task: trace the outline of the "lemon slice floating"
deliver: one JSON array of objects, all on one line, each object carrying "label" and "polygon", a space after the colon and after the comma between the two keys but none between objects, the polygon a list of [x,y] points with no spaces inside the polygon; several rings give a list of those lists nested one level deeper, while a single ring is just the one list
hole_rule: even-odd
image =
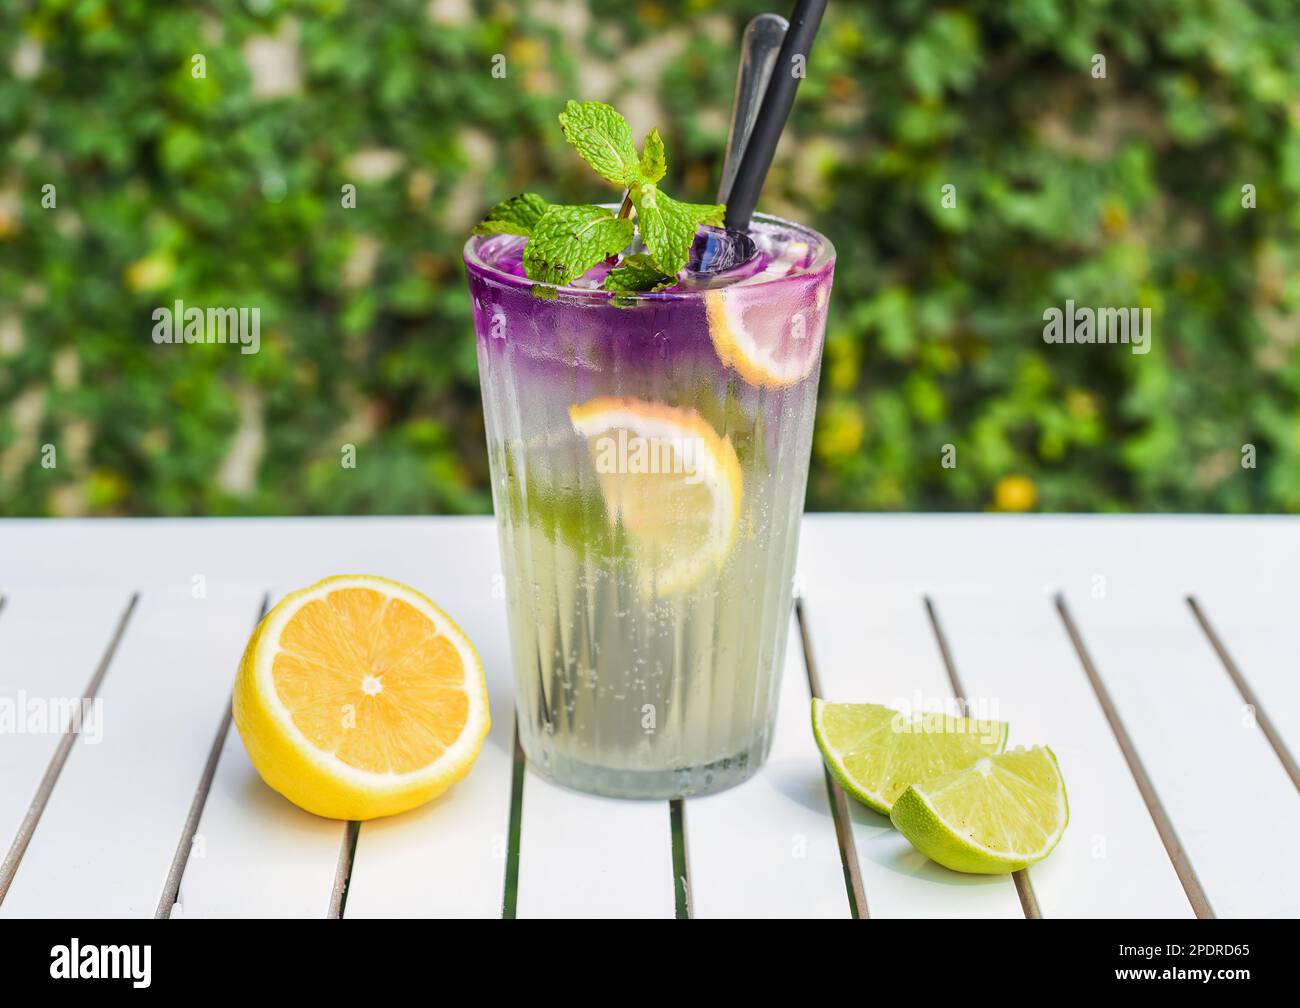
[{"label": "lemon slice floating", "polygon": [[633,398],[606,396],[569,407],[569,415],[575,431],[587,440],[609,522],[622,528],[645,591],[663,595],[684,590],[722,567],[735,544],[741,516],[742,472],[734,447],[693,410]]},{"label": "lemon slice floating", "polygon": [[443,611],[415,590],[382,577],[351,575],[328,578],[281,600],[262,621],[246,648],[237,676],[232,703],[234,721],[253,763],[267,784],[305,810],[330,818],[361,820],[402,812],[437,796],[469,772],[490,727],[488,704],[482,663],[470,642]]},{"label": "lemon slice floating", "polygon": [[774,297],[761,286],[741,284],[704,291],[704,300],[711,338],[716,352],[723,363],[733,368],[750,384],[766,388],[784,388],[795,384],[809,375],[818,362],[826,314],[828,284],[811,279],[791,282],[790,292],[783,297]]},{"label": "lemon slice floating", "polygon": [[1016,871],[1042,860],[1056,847],[1069,821],[1066,791],[1055,755],[1046,747],[1032,747],[980,758],[971,766],[911,786],[895,801],[890,820],[915,848],[938,863],[961,873],[1000,874]]}]

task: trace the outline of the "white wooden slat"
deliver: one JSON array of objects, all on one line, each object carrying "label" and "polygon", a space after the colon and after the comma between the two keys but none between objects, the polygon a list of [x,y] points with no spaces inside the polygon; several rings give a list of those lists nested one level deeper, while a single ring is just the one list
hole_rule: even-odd
[{"label": "white wooden slat", "polygon": [[[173,918],[322,918],[327,915],[346,831],[344,822],[321,818],[301,810],[264,784],[252,765],[234,723],[229,723],[180,883]],[[286,545],[277,554],[282,562],[278,574],[292,578],[296,589],[317,578],[305,573],[299,585],[293,570],[306,558],[301,549]],[[268,610],[285,594],[272,589],[265,594]],[[242,629],[251,634],[255,621]]]},{"label": "white wooden slat", "polygon": [[[804,594],[813,650],[825,698],[843,702],[869,702],[909,709],[944,706],[954,696],[924,607],[921,588],[913,585],[854,587],[843,580],[853,565],[844,561],[844,553],[817,552],[800,556],[807,587]],[[1024,912],[1010,876],[964,876],[941,867],[914,850],[885,817],[850,798],[849,805],[869,916],[874,917],[1023,917]]]},{"label": "white wooden slat", "polygon": [[476,632],[463,622],[459,625],[477,641],[487,676],[492,727],[470,775],[433,802],[405,814],[364,823],[360,830],[346,908],[346,917],[434,917],[489,918],[502,916],[513,759],[513,691],[503,613],[499,614],[502,625],[498,632]]},{"label": "white wooden slat", "polygon": [[[490,734],[469,776],[433,802],[403,815],[364,823],[359,832],[345,911],[345,917],[498,917],[502,914],[513,761],[513,684],[503,598],[500,590],[497,536],[492,520],[477,520],[428,523],[417,540],[405,523],[393,522],[361,544],[368,569],[409,583],[441,605],[474,644],[484,664],[492,723]],[[363,562],[340,557],[337,564]]]},{"label": "white wooden slat", "polygon": [[[1055,582],[1068,589],[1088,590],[1089,578],[1113,559],[1147,556],[1164,566],[1166,575],[1192,589],[1219,581],[1230,586],[1266,585],[1281,576],[1293,585],[1300,555],[1300,519],[1290,516],[867,515],[815,514],[804,517],[800,554],[829,557],[837,577],[849,584],[883,585],[905,577],[918,586],[947,587],[1011,578],[1026,586]],[[187,578],[194,573],[295,586],[294,570],[317,577],[346,570],[382,572],[388,558],[374,555],[396,536],[406,543],[406,568],[426,577],[438,568],[438,551],[465,538],[477,543],[496,543],[491,517],[412,516],[272,519],[70,519],[55,521],[0,519],[0,590],[108,586],[116,591]]]},{"label": "white wooden slat", "polygon": [[259,587],[207,579],[206,598],[193,598],[188,580],[169,590],[157,585],[143,592],[100,691],[103,701],[103,741],[95,747],[74,746],[0,910],[5,917],[137,917],[153,916],[248,633],[264,592]]},{"label": "white wooden slat", "polygon": [[[298,808],[264,784],[251,763],[235,725],[230,722],[190,850],[172,916],[178,918],[321,918],[327,915],[346,831],[344,822],[317,817]],[[285,549],[279,555],[285,560],[302,556],[301,551]],[[268,609],[284,594],[274,590],[267,593]],[[291,572],[291,563],[281,570]]]},{"label": "white wooden slat", "polygon": [[1161,589],[1117,576],[1104,596],[1070,595],[1067,600],[1087,648],[1113,700],[1217,917],[1300,916],[1300,865],[1295,856],[1295,838],[1300,835],[1300,799],[1208,644],[1185,602],[1184,593],[1166,582]]},{"label": "white wooden slat", "polygon": [[1000,589],[982,593],[936,592],[932,598],[963,687],[976,715],[1010,722],[1009,746],[1047,744],[1059,759],[1069,795],[1070,823],[1058,847],[1047,860],[1029,870],[1039,908],[1045,917],[1190,917],[1193,911],[1117,742],[1098,703],[1048,592],[1029,589]]},{"label": "white wooden slat", "polygon": [[773,742],[767,763],[752,780],[718,794],[685,802],[692,905],[695,918],[846,917],[851,913],[821,761],[810,727],[810,694],[800,649],[800,637],[792,616]]},{"label": "white wooden slat", "polygon": [[346,908],[347,918],[403,917],[422,918],[488,918],[501,917],[506,863],[513,722],[505,697],[491,696],[494,721],[491,733],[470,776],[435,801],[403,815],[366,822],[361,827]]},{"label": "white wooden slat", "polygon": [[1300,518],[1285,516],[1160,516],[860,515],[806,515],[801,536],[801,555],[841,586],[887,586],[903,579],[923,589],[959,590],[996,585],[1031,587],[1052,585],[1071,592],[1090,592],[1098,576],[1116,587],[1126,580],[1150,584],[1156,572],[1163,583],[1186,590],[1210,586],[1296,586],[1300,565]]},{"label": "white wooden slat", "polygon": [[326,917],[346,826],[339,821],[320,818],[300,810],[265,785],[250,762],[234,724],[229,725],[216,771],[189,855],[172,917],[207,918]]},{"label": "white wooden slat", "polygon": [[1293,759],[1300,760],[1300,577],[1296,584],[1278,586],[1268,591],[1259,591],[1255,586],[1230,588],[1220,584],[1198,585],[1195,595],[1202,612],[1281,737]]},{"label": "white wooden slat", "polygon": [[[82,697],[106,651],[130,600],[129,593],[113,591],[28,591],[11,589],[0,615],[0,703],[9,713],[0,712],[0,859],[9,851],[61,740],[66,722],[58,718]],[[97,743],[98,727],[92,723],[74,746],[93,749]]]},{"label": "white wooden slat", "polygon": [[632,801],[598,797],[571,791],[551,783],[530,770],[525,775],[520,848],[517,918],[673,918],[675,907],[669,803],[665,801]]}]

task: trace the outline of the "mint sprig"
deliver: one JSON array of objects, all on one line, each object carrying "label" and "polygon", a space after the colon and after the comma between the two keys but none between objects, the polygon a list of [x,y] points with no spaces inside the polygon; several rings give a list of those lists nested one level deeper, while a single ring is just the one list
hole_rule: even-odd
[{"label": "mint sprig", "polygon": [[528,237],[549,206],[544,199],[534,193],[521,193],[496,205],[473,230],[475,235],[509,234]]},{"label": "mint sprig", "polygon": [[564,286],[606,258],[619,253],[629,245],[633,237],[634,227],[631,220],[618,217],[609,209],[593,205],[551,205],[544,213],[533,228],[523,254],[523,263],[527,277],[541,282]]},{"label": "mint sprig", "polygon": [[[605,278],[604,289],[621,293],[651,291],[672,285],[687,264],[697,228],[702,224],[721,225],[725,206],[688,203],[672,199],[657,186],[668,170],[665,148],[657,129],[650,130],[638,154],[629,124],[615,109],[603,103],[569,101],[558,118],[566,139],[601,178],[628,190],[618,212],[597,206],[549,204],[536,194],[523,193],[495,206],[475,229],[475,234],[513,234],[528,238],[522,257],[527,278],[547,284],[566,285],[600,262],[626,252]],[[627,252],[637,230],[646,251]]]},{"label": "mint sprig", "polygon": [[664,145],[657,129],[651,129],[644,142],[641,157],[639,162],[640,176],[639,180],[642,184],[647,183],[658,183],[666,173],[666,157]]},{"label": "mint sprig", "polygon": [[716,219],[722,208],[676,201],[649,182],[630,191],[630,197],[636,209],[640,233],[651,258],[664,274],[674,275],[686,266],[698,226],[706,220]]},{"label": "mint sprig", "polygon": [[624,118],[610,106],[599,102],[578,102],[571,99],[558,117],[566,139],[592,168],[605,179],[617,185],[630,186],[641,180],[642,174],[630,127]]},{"label": "mint sprig", "polygon": [[639,292],[656,290],[673,285],[676,281],[676,277],[664,273],[649,255],[642,253],[637,253],[624,256],[616,267],[607,274],[603,285],[605,289],[620,292]]}]

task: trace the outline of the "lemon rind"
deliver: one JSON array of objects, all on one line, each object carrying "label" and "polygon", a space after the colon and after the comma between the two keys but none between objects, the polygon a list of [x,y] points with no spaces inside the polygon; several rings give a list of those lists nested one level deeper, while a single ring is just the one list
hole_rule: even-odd
[{"label": "lemon rind", "polygon": [[[372,575],[335,575],[284,597],[270,612],[250,643],[253,679],[257,696],[274,723],[297,753],[325,774],[372,795],[397,795],[430,785],[451,774],[464,775],[476,757],[490,728],[490,716],[482,663],[472,644],[451,618],[424,595],[396,581]],[[367,771],[350,765],[314,744],[298,727],[277,693],[273,678],[274,659],[280,652],[279,637],[287,623],[303,606],[333,592],[352,588],[375,590],[406,602],[430,618],[440,633],[452,642],[461,658],[465,673],[464,685],[468,703],[465,726],[459,737],[426,767],[404,773]]]},{"label": "lemon rind", "polygon": [[722,289],[715,289],[704,292],[704,300],[710,335],[716,353],[723,364],[736,370],[749,384],[771,389],[782,389],[794,386],[811,374],[817,361],[817,354],[811,354],[802,368],[779,369],[753,340],[745,337],[746,330],[738,316],[731,309],[731,302]]},{"label": "lemon rind", "polygon": [[625,396],[597,396],[569,407],[570,423],[579,435],[590,438],[606,431],[622,428],[641,434],[695,435],[705,442],[709,448],[702,454],[708,465],[703,481],[726,492],[726,500],[713,510],[714,546],[699,563],[684,569],[687,573],[655,581],[658,591],[664,595],[681,591],[693,585],[710,572],[720,569],[730,555],[738,538],[742,511],[743,473],[736,451],[729,438],[723,437],[695,410]]}]

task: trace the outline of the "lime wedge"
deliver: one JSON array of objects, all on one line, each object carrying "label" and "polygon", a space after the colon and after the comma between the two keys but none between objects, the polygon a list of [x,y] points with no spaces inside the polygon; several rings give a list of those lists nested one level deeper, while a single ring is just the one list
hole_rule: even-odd
[{"label": "lime wedge", "polygon": [[953,871],[981,874],[1002,874],[1019,870],[1044,859],[1058,843],[1068,822],[1068,802],[1064,784],[1055,755],[1047,747],[1033,747],[980,758],[973,765],[908,787],[895,803],[890,818],[897,829],[922,853]]},{"label": "lime wedge", "polygon": [[816,698],[812,702],[813,731],[828,768],[841,785],[858,800],[887,816],[897,798],[911,784],[974,764],[979,758],[1003,751],[1007,735],[1007,724],[998,721],[967,719],[936,712],[908,715],[878,704],[833,703]]}]

